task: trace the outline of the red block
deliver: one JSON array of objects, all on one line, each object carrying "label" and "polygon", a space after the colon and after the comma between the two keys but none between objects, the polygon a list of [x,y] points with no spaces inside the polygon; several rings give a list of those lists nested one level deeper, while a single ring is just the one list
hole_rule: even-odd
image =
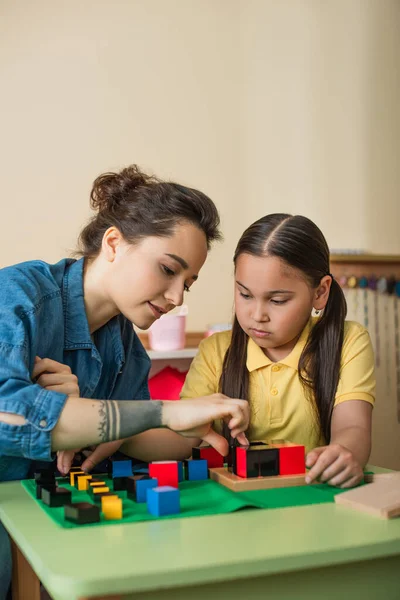
[{"label": "red block", "polygon": [[156,478],[158,481],[158,487],[169,486],[178,488],[178,461],[157,461],[149,464],[149,474],[150,478]]},{"label": "red block", "polygon": [[202,459],[206,459],[208,464],[208,468],[222,468],[224,464],[224,457],[216,450],[210,446],[203,447],[196,447],[192,449],[192,458],[195,460]]},{"label": "red block", "polygon": [[305,448],[303,445],[299,445],[289,442],[275,443],[271,442],[270,447],[279,448],[279,464],[280,466],[279,475],[292,475],[305,473]]}]

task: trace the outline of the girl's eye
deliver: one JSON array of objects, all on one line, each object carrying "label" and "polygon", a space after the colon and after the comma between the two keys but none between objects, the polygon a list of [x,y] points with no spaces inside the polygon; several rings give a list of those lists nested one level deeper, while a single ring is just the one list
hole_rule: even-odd
[{"label": "girl's eye", "polygon": [[168,267],[164,265],[162,265],[162,268],[164,272],[167,276],[171,277],[175,275],[175,272]]},{"label": "girl's eye", "polygon": [[249,299],[250,297],[250,295],[245,294],[241,292],[239,292],[241,297],[245,299]]},{"label": "girl's eye", "polygon": [[272,303],[276,305],[282,305],[286,303],[288,301],[286,300],[271,300]]}]

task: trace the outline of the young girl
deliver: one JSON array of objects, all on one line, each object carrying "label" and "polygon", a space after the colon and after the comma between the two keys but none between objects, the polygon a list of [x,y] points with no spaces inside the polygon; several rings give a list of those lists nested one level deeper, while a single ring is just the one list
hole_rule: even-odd
[{"label": "young girl", "polygon": [[[60,470],[67,471],[73,456],[70,450],[100,443],[98,453],[109,456],[122,442],[104,443],[133,436],[131,445],[136,457],[142,460],[156,459],[151,453],[154,438],[172,447],[179,437],[174,430],[185,436],[200,436],[226,455],[228,443],[210,427],[214,419],[223,418],[229,425],[232,435],[246,440],[242,432],[249,426],[247,402],[225,398],[221,394],[187,403],[150,401],[147,382],[150,361],[132,327],[132,323],[145,330],[163,314],[182,303],[184,294],[196,280],[212,241],[220,238],[218,213],[212,201],[199,191],[173,183],[166,183],[146,175],[133,166],[118,174],[108,173],[95,180],[91,195],[92,207],[98,212],[81,233],[82,258],[78,260],[65,259],[54,265],[39,261],[27,262],[0,270],[0,481],[25,478],[33,460],[51,461],[53,451],[61,451],[58,462]],[[0,523],[0,600],[4,598],[9,580],[11,563],[7,536]],[[145,431],[155,428],[167,428],[161,431]]]},{"label": "young girl", "polygon": [[[306,465],[310,468],[306,479],[308,483],[316,479],[345,489],[359,483],[371,448],[371,420],[375,391],[374,357],[368,332],[358,323],[345,321],[346,303],[341,288],[330,273],[329,250],[323,235],[314,223],[305,217],[282,214],[273,214],[262,218],[250,226],[241,237],[234,254],[235,274],[235,316],[232,331],[215,334],[201,343],[198,354],[193,362],[182,391],[182,399],[221,392],[229,396],[248,399],[251,412],[248,434],[250,441],[282,439],[305,445],[307,450]],[[318,316],[312,317],[313,309]]]}]

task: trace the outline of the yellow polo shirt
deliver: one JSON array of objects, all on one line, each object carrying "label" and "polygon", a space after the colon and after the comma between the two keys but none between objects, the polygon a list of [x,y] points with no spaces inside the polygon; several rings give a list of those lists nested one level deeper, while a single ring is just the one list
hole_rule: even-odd
[{"label": "yellow polo shirt", "polygon": [[[298,374],[298,362],[316,318],[312,318],[306,326],[292,352],[284,359],[276,363],[272,362],[252,339],[248,338],[247,355],[247,368],[250,374],[249,381],[249,398],[251,414],[248,436],[250,441],[260,440],[268,442],[273,439],[285,439],[292,442],[305,445],[307,451],[325,443],[320,437],[310,402],[306,396]],[[345,324],[340,377],[335,400],[335,406],[348,400],[361,400],[374,404],[375,390],[374,354],[368,332],[362,325],[347,320]],[[218,392],[224,357],[230,343],[231,331],[214,334],[201,342],[198,353],[192,363],[181,394],[181,399],[185,399],[205,396]],[[216,430],[221,432],[221,423],[215,423]]]}]

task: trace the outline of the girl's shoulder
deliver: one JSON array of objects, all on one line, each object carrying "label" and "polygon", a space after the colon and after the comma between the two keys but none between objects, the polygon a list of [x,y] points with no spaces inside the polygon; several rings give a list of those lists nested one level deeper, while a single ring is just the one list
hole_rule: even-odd
[{"label": "girl's shoulder", "polygon": [[201,341],[199,347],[199,352],[212,356],[214,358],[219,358],[222,362],[225,354],[229,347],[231,340],[232,331],[224,331],[215,333]]},{"label": "girl's shoulder", "polygon": [[366,351],[369,355],[372,351],[372,346],[370,336],[368,330],[360,323],[353,321],[345,321],[344,328],[344,334],[342,350],[342,363],[346,363],[357,355]]}]

